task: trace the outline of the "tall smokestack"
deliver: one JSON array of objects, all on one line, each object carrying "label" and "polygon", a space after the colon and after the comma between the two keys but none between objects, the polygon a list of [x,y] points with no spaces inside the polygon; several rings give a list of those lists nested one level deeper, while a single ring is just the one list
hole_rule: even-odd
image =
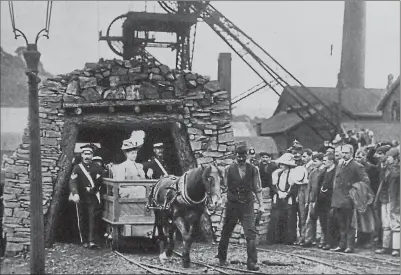
[{"label": "tall smokestack", "polygon": [[[231,53],[220,53],[218,59],[218,80],[221,89],[227,91],[229,96],[228,97],[229,102],[231,102],[231,62],[232,58],[231,57]],[[231,104],[230,106],[230,114],[231,112]]]},{"label": "tall smokestack", "polygon": [[352,88],[364,88],[365,82],[365,64],[366,32],[366,2],[359,0],[345,0],[343,31],[342,49],[340,74],[343,78],[345,86]]}]

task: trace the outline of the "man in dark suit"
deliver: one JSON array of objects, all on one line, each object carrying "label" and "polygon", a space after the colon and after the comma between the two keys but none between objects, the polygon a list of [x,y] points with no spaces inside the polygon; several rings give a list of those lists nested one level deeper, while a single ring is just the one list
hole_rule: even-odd
[{"label": "man in dark suit", "polygon": [[225,171],[225,175],[223,187],[227,189],[226,213],[223,222],[221,237],[218,248],[218,255],[216,256],[219,260],[220,265],[225,265],[227,258],[227,251],[230,237],[239,219],[243,227],[247,243],[247,268],[254,271],[258,270],[257,261],[256,238],[256,234],[254,208],[254,193],[259,205],[259,212],[265,212],[262,197],[262,189],[260,181],[259,170],[253,165],[246,162],[248,150],[245,145],[239,145],[236,149],[236,155],[237,161],[227,167]]},{"label": "man in dark suit", "polygon": [[99,191],[102,181],[102,170],[97,164],[92,161],[94,150],[93,144],[88,144],[81,147],[82,152],[81,153],[82,161],[73,167],[72,173],[70,179],[71,200],[76,204],[78,223],[78,228],[80,236],[81,242],[85,247],[94,248],[98,247],[95,243],[96,235],[96,230],[99,220],[99,212],[100,196]]},{"label": "man in dark suit", "polygon": [[[262,188],[264,188],[268,187],[271,192],[272,180],[272,174],[275,169],[277,169],[277,165],[271,161],[271,156],[266,152],[262,152],[258,155],[260,155],[260,162],[258,166],[260,174],[261,180]],[[273,195],[270,191],[270,195],[273,196]]]},{"label": "man in dark suit", "polygon": [[353,159],[353,145],[347,144],[342,146],[341,150],[342,150],[343,161],[337,167],[333,189],[332,201],[331,206],[336,213],[340,224],[340,242],[338,247],[332,249],[332,251],[341,252],[352,253],[354,249],[355,237],[355,231],[351,225],[353,214],[353,203],[351,198],[349,192],[355,182],[364,182],[369,185],[369,180],[364,167]]}]

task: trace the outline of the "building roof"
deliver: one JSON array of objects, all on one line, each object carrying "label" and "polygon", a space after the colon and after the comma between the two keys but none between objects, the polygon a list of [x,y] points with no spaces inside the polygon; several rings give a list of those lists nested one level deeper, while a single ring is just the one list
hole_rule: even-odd
[{"label": "building roof", "polygon": [[387,102],[391,95],[395,92],[396,88],[399,88],[400,84],[400,76],[398,76],[398,77],[394,83],[391,86],[388,90],[387,92],[382,99],[377,107],[377,110],[380,111],[382,110],[384,106]]},{"label": "building roof", "polygon": [[269,137],[257,136],[249,137],[251,136],[234,136],[234,141],[237,143],[242,141],[246,143],[248,147],[252,147],[254,148],[256,153],[265,152],[273,154],[278,154],[278,150],[273,138]]},{"label": "building roof", "polygon": [[380,142],[396,140],[400,140],[400,127],[399,122],[394,122],[388,123],[390,122],[372,121],[352,121],[348,122],[341,123],[345,131],[350,129],[354,130],[355,133],[362,129],[368,129],[373,131],[375,140],[376,142]]},{"label": "building roof", "polygon": [[285,132],[286,131],[292,128],[301,122],[302,122],[302,119],[295,113],[280,112],[265,120],[261,125],[261,135],[268,135]]},{"label": "building roof", "polygon": [[[385,94],[385,89],[361,88],[354,88],[350,89],[344,89],[342,93],[342,106],[345,111],[356,116],[381,116],[381,112],[377,111],[377,107],[381,100]],[[338,102],[338,89],[331,87],[308,87],[309,91],[324,103],[329,106]],[[274,114],[285,110],[285,105],[288,104],[297,105],[293,97],[289,93],[289,89],[287,86],[281,95],[278,106]],[[313,103],[318,101],[303,87],[297,86],[290,86],[298,94],[299,94],[307,100]]]}]

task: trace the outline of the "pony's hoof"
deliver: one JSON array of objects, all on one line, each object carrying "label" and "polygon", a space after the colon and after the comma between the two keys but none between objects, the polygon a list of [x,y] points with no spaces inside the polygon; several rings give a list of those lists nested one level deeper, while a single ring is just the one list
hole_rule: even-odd
[{"label": "pony's hoof", "polygon": [[165,264],[166,263],[168,259],[165,253],[159,255],[159,259],[161,264]]}]

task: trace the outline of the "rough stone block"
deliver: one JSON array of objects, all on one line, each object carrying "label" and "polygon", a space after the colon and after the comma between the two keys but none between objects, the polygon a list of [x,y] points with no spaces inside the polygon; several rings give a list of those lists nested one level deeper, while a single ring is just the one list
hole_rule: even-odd
[{"label": "rough stone block", "polygon": [[199,129],[195,128],[188,128],[187,131],[188,134],[201,135],[203,135],[203,131]]},{"label": "rough stone block", "polygon": [[202,142],[198,141],[191,141],[190,144],[191,142],[191,147],[193,151],[200,150],[201,150],[202,146]]},{"label": "rough stone block", "polygon": [[219,91],[220,90],[220,86],[218,81],[216,80],[212,81],[210,81],[205,84],[204,87],[204,88],[210,92],[214,93],[215,92]]},{"label": "rough stone block", "polygon": [[97,79],[94,77],[79,77],[79,85],[81,89],[83,89],[92,87],[96,87],[97,85]]},{"label": "rough stone block", "polygon": [[23,245],[21,244],[11,242],[7,242],[6,251],[9,252],[17,252],[17,253],[22,251],[23,249]]},{"label": "rough stone block", "polygon": [[230,142],[234,140],[234,136],[233,133],[224,133],[219,135],[218,136],[218,141],[219,143],[223,143]]}]

